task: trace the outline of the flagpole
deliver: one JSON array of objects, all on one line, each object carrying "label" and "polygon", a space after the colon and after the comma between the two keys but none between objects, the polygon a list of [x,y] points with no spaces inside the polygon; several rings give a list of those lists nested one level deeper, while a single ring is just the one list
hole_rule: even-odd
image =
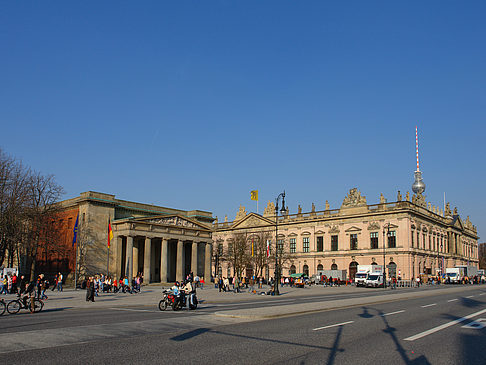
[{"label": "flagpole", "polygon": [[78,260],[78,244],[76,239],[75,246],[75,275],[74,282],[75,290],[77,290],[77,278]]},{"label": "flagpole", "polygon": [[[106,276],[109,277],[109,254],[110,246],[108,243],[107,248],[107,267]],[[107,241],[109,244],[110,240],[110,219],[108,216],[108,239]]]}]

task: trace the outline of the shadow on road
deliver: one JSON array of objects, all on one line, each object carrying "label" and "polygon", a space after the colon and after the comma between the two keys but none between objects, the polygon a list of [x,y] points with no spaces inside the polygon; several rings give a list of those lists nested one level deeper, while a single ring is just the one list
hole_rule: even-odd
[{"label": "shadow on road", "polygon": [[174,341],[184,341],[186,340],[208,332],[211,331],[210,329],[206,328],[200,328],[193,330],[177,336],[171,337],[170,339]]},{"label": "shadow on road", "polygon": [[396,329],[390,326],[387,320],[384,312],[380,310],[377,311],[381,317],[385,325],[384,333],[388,334],[395,344],[396,345],[396,349],[402,358],[405,364],[410,365],[416,365],[421,364],[426,365],[430,365],[430,363],[424,355],[419,356],[419,357],[412,360],[407,356],[406,350],[402,346],[395,333]]}]

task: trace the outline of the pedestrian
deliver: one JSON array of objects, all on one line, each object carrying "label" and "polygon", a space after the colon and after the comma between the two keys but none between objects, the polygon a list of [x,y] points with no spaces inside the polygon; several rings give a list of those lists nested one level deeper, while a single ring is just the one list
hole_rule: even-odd
[{"label": "pedestrian", "polygon": [[57,288],[58,280],[58,276],[56,273],[54,280],[53,286],[51,290],[52,291],[53,291]]},{"label": "pedestrian", "polygon": [[48,297],[45,293],[46,291],[49,287],[49,282],[46,278],[42,283],[42,292],[40,300],[41,299],[48,299]]},{"label": "pedestrian", "polygon": [[36,283],[37,293],[37,298],[40,299],[41,299],[41,294],[42,290],[43,280],[44,275],[42,274],[40,274],[37,279]]},{"label": "pedestrian", "polygon": [[63,276],[59,271],[58,276],[57,290],[62,292],[63,290],[62,283],[63,285]]},{"label": "pedestrian", "polygon": [[86,297],[86,301],[89,301],[94,302],[94,293],[95,289],[94,284],[94,279],[93,277],[89,277],[86,287],[87,291]]}]

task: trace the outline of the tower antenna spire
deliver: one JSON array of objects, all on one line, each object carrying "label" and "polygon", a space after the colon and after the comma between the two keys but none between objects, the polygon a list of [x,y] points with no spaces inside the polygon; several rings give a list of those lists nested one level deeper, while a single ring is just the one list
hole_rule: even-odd
[{"label": "tower antenna spire", "polygon": [[420,171],[419,166],[419,154],[418,137],[418,129],[416,125],[416,155],[417,166],[417,170],[415,171]]},{"label": "tower antenna spire", "polygon": [[425,190],[425,184],[422,179],[422,174],[419,168],[419,159],[418,138],[418,129],[416,125],[416,156],[417,168],[414,174],[415,181],[412,185],[412,191],[417,194],[422,194]]}]

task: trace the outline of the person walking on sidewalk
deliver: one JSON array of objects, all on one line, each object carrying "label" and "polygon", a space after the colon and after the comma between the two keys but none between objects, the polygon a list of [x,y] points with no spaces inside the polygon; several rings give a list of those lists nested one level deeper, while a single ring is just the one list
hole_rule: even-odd
[{"label": "person walking on sidewalk", "polygon": [[57,290],[62,292],[63,290],[62,284],[63,280],[63,276],[59,271],[58,276]]}]

